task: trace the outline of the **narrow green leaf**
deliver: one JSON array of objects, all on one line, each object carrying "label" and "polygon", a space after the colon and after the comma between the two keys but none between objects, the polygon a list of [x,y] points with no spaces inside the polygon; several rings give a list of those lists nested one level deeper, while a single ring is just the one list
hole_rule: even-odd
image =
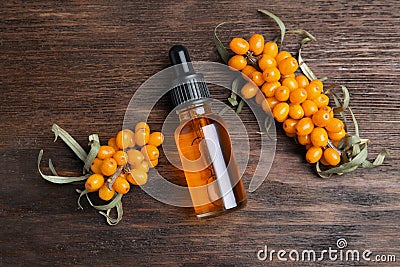
[{"label": "narrow green leaf", "polygon": [[115,207],[116,209],[117,214],[117,218],[114,218],[110,217],[110,213],[112,209],[112,208],[107,210],[105,214],[103,211],[99,211],[100,214],[106,217],[107,223],[112,226],[113,226],[117,224],[121,221],[123,216],[123,212],[122,201],[118,201],[118,202]]},{"label": "narrow green leaf", "polygon": [[238,105],[236,112],[238,115],[240,113],[245,103],[243,99],[241,99]]},{"label": "narrow green leaf", "polygon": [[320,168],[320,164],[319,160],[316,164],[316,170],[318,175],[322,178],[326,179],[330,178],[333,174],[324,174],[322,169]]},{"label": "narrow green leaf", "polygon": [[229,52],[227,50],[219,38],[217,34],[217,29],[222,25],[226,23],[224,22],[219,24],[214,28],[213,34],[214,42],[218,52],[221,58],[224,62],[226,64],[228,63],[230,56]]},{"label": "narrow green leaf", "polygon": [[232,89],[231,95],[230,97],[235,100],[237,99],[237,95],[239,90],[239,88],[241,77],[238,77],[234,79],[232,83],[232,86],[231,91]]},{"label": "narrow green leaf", "polygon": [[56,170],[55,169],[51,159],[49,157],[49,168],[53,175],[58,176],[59,176]]},{"label": "narrow green leaf", "polygon": [[308,66],[304,61],[301,55],[302,46],[310,40],[307,36],[306,38],[305,37],[301,42],[300,47],[298,53],[298,62],[299,66],[303,73],[310,81],[312,80],[316,80],[317,78],[310,68]]},{"label": "narrow green leaf", "polygon": [[279,25],[281,34],[280,43],[280,47],[282,48],[284,37],[286,32],[286,28],[285,25],[279,17],[268,11],[263,9],[258,9],[258,13],[259,12],[270,17],[271,18]]},{"label": "narrow green leaf", "polygon": [[300,47],[301,47],[308,42],[312,40],[311,39],[307,37],[305,38],[303,38],[300,43]]},{"label": "narrow green leaf", "polygon": [[100,143],[99,138],[97,134],[93,134],[89,136],[89,140],[91,147],[91,148],[84,162],[85,162],[83,170],[84,170],[84,173],[90,171],[90,167],[93,161],[96,157],[100,148]]},{"label": "narrow green leaf", "polygon": [[359,136],[359,127],[356,119],[355,116],[350,107],[348,107],[348,111],[350,112],[353,122],[355,134],[358,138]]},{"label": "narrow green leaf", "polygon": [[76,189],[76,193],[77,192],[80,194],[77,201],[78,207],[83,210],[83,207],[80,202],[81,201],[81,197],[88,194],[89,193],[86,189],[82,191],[83,190]]},{"label": "narrow green leaf", "polygon": [[334,114],[335,114],[339,113],[342,118],[343,121],[346,126],[347,124],[347,120],[343,111],[341,107],[342,107],[342,105],[339,100],[339,99],[335,93],[331,91],[330,90],[330,94],[335,102],[336,108],[333,109]]},{"label": "narrow green leaf", "polygon": [[229,96],[228,101],[232,106],[237,106],[238,104],[237,100],[231,97],[230,98]]},{"label": "narrow green leaf", "polygon": [[371,163],[371,162],[367,160],[362,163],[362,167],[365,168],[372,168],[378,166],[382,164],[386,156],[388,156],[391,154],[388,151],[384,150],[382,150],[377,156],[375,160]]},{"label": "narrow green leaf", "polygon": [[226,110],[227,112],[230,108],[227,106],[225,106],[218,114],[221,116],[226,113]]},{"label": "narrow green leaf", "polygon": [[87,157],[87,155],[85,151],[76,141],[70,134],[56,124],[53,124],[52,129],[55,135],[55,140],[56,142],[58,135],[83,162]]},{"label": "narrow green leaf", "polygon": [[341,86],[343,94],[343,101],[342,108],[344,112],[347,108],[348,108],[350,100],[350,95],[348,90],[346,86],[342,85]]},{"label": "narrow green leaf", "polygon": [[267,135],[269,140],[274,140],[271,135],[269,131],[270,131],[271,128],[274,124],[274,120],[273,116],[267,114],[267,115],[264,121],[265,132]]},{"label": "narrow green leaf", "polygon": [[39,172],[43,179],[47,180],[53,183],[62,184],[70,183],[80,181],[86,180],[89,176],[89,174],[77,177],[68,177],[53,175],[52,176],[43,174],[40,168],[40,163],[42,159],[43,155],[43,150],[40,150],[38,157],[37,166]]},{"label": "narrow green leaf", "polygon": [[88,201],[90,205],[94,208],[98,210],[106,210],[111,209],[115,207],[118,201],[120,201],[123,195],[124,194],[116,194],[112,200],[108,203],[104,205],[94,205],[90,199],[88,195],[86,195]]},{"label": "narrow green leaf", "polygon": [[305,30],[299,29],[295,29],[297,30],[290,30],[286,31],[286,34],[299,34],[303,35],[307,37],[311,40],[313,41],[317,41],[316,37],[312,35],[312,34]]}]

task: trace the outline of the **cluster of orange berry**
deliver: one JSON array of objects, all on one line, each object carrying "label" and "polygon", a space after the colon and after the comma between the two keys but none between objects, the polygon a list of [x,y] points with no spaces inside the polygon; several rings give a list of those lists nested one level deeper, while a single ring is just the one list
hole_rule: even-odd
[{"label": "cluster of orange berry", "polygon": [[283,129],[288,137],[296,137],[298,142],[307,147],[306,160],[311,163],[320,162],[325,165],[335,166],[340,163],[341,157],[338,151],[330,146],[337,146],[338,142],[346,135],[344,124],[340,119],[334,117],[333,111],[329,104],[329,96],[323,93],[323,83],[319,80],[309,81],[305,75],[295,74],[299,67],[297,60],[287,51],[279,51],[278,45],[274,41],[264,42],[264,37],[260,34],[253,34],[248,41],[242,38],[233,38],[229,44],[230,48],[235,54],[228,61],[229,66],[240,71],[251,79],[254,83],[246,83],[241,90],[242,97],[249,99],[255,97],[255,101],[262,107],[265,112],[271,112],[276,121],[283,123]]},{"label": "cluster of orange berry", "polygon": [[135,127],[135,132],[129,129],[125,129],[118,132],[116,136],[109,139],[107,145],[100,146],[97,156],[93,161],[91,165],[91,170],[93,174],[89,176],[85,183],[85,189],[89,192],[98,192],[100,199],[107,201],[111,200],[116,193],[125,194],[130,190],[130,184],[137,185],[144,185],[147,181],[147,172],[158,164],[159,151],[157,147],[163,143],[164,137],[161,132],[154,132],[150,133],[150,128],[148,124],[144,122],[138,122]]}]

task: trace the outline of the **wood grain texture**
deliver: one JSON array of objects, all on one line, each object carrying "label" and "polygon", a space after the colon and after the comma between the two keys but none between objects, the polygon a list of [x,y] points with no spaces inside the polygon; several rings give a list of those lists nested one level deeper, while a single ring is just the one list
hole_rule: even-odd
[{"label": "wood grain texture", "polygon": [[[346,238],[350,249],[369,249],[376,254],[395,254],[400,261],[400,191],[399,158],[400,99],[399,95],[400,37],[400,1],[296,1],[289,4],[285,1],[206,1],[2,1],[0,8],[0,129],[1,225],[0,266],[122,266],[155,265],[182,266],[202,265],[217,266],[252,266],[268,264],[257,260],[256,252],[266,244],[271,249],[309,249],[322,250],[335,245],[338,238]],[[38,149],[45,148],[45,157],[57,158],[56,167],[67,175],[77,174],[82,166],[62,142],[53,143],[51,124],[56,123],[68,130],[82,145],[86,144],[88,135],[97,131],[103,141],[120,129],[126,107],[133,93],[145,80],[168,65],[167,52],[171,45],[181,43],[187,46],[194,60],[219,61],[212,39],[212,29],[222,21],[231,22],[222,28],[221,37],[225,40],[234,36],[249,37],[252,33],[261,32],[270,40],[279,32],[276,24],[256,12],[257,7],[268,9],[283,19],[288,29],[305,28],[318,37],[318,42],[310,44],[304,49],[304,57],[319,77],[328,76],[328,82],[348,85],[352,98],[350,104],[359,121],[361,135],[371,139],[370,158],[386,147],[392,154],[380,168],[363,170],[329,180],[320,180],[304,159],[304,152],[279,129],[275,159],[267,180],[256,192],[249,194],[248,206],[239,212],[207,220],[197,220],[190,209],[172,207],[156,201],[136,187],[124,199],[124,220],[115,227],[107,226],[101,216],[87,206],[84,211],[77,211],[75,185],[56,186],[41,179],[36,169]],[[275,260],[271,266],[318,265],[346,266],[376,264],[365,262],[279,262]],[[165,99],[155,110],[150,118],[152,129],[160,128],[168,111]],[[253,151],[244,181],[247,186],[256,162],[258,140],[252,143]],[[247,108],[240,116],[250,130],[256,130],[256,124]],[[288,36],[285,43],[288,50],[295,51],[298,37]],[[159,170],[167,174],[178,175],[162,158]],[[224,99],[228,93],[222,90],[211,92],[217,99]],[[389,263],[381,266],[396,266]]]}]

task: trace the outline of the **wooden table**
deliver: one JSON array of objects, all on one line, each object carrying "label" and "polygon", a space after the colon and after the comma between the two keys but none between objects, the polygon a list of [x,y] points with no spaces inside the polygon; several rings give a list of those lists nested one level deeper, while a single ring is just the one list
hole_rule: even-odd
[{"label": "wooden table", "polygon": [[[299,1],[288,4],[286,0],[267,4],[263,1],[157,1],[128,2],[124,1],[3,1],[0,8],[0,103],[1,207],[1,266],[89,266],[188,265],[238,266],[273,265],[373,265],[377,263],[349,261],[297,262],[280,262],[275,255],[272,263],[258,261],[256,252],[268,245],[268,250],[313,250],[335,249],[338,238],[346,238],[348,249],[371,250],[374,255],[395,255],[400,262],[400,200],[399,149],[400,107],[399,100],[400,32],[399,1]],[[362,169],[347,175],[326,180],[318,178],[310,165],[305,162],[302,148],[284,135],[279,126],[275,159],[267,179],[256,192],[248,194],[249,201],[246,208],[238,212],[208,220],[197,220],[189,208],[179,208],[160,203],[135,186],[124,199],[124,218],[116,227],[110,227],[96,211],[85,204],[85,210],[77,211],[75,185],[58,186],[42,179],[35,166],[40,148],[45,148],[45,159],[53,158],[57,169],[64,175],[78,175],[82,165],[60,140],[54,144],[51,124],[56,123],[68,130],[82,145],[86,145],[88,134],[97,133],[103,141],[115,134],[121,127],[125,109],[133,93],[148,78],[168,65],[167,50],[174,44],[182,43],[188,47],[194,60],[220,61],[213,44],[212,30],[220,22],[230,22],[221,34],[225,41],[234,36],[249,37],[252,33],[261,32],[270,40],[279,32],[273,21],[256,12],[257,8],[266,8],[283,19],[288,29],[306,28],[318,38],[318,42],[310,44],[304,49],[304,57],[319,77],[328,76],[328,83],[347,84],[351,94],[351,106],[358,119],[362,137],[371,138],[370,155],[371,160],[384,147],[392,154],[380,168]],[[163,105],[158,105],[149,121],[153,129],[159,129],[169,110]],[[256,129],[251,113],[246,107],[240,115],[249,129]],[[254,152],[244,179],[247,186],[257,160]],[[300,36],[287,36],[286,48],[294,52]],[[163,158],[159,167],[161,172],[177,175]],[[229,92],[221,90],[211,92],[217,99],[224,99]],[[394,262],[379,266],[396,266]]]}]

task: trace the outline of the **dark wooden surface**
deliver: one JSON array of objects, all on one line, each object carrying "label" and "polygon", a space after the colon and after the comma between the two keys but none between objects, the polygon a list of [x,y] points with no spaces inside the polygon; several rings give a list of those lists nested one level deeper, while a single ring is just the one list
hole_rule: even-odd
[{"label": "dark wooden surface", "polygon": [[[269,264],[257,261],[256,252],[266,244],[271,249],[310,249],[321,250],[336,246],[337,238],[346,238],[350,249],[369,249],[376,254],[395,254],[400,262],[400,196],[399,153],[400,99],[399,95],[400,37],[399,1],[294,1],[290,5],[285,1],[139,1],[2,1],[0,8],[0,85],[1,225],[0,266],[91,266],[183,265],[251,266]],[[260,32],[271,39],[279,32],[276,25],[256,12],[257,8],[269,9],[283,19],[289,29],[304,28],[317,36],[319,42],[308,45],[303,54],[318,76],[329,76],[330,82],[346,84],[351,92],[351,106],[358,119],[362,136],[371,139],[370,158],[385,147],[392,153],[380,168],[363,170],[329,180],[320,180],[303,158],[303,151],[278,129],[276,157],[266,182],[254,193],[248,194],[248,206],[239,212],[207,220],[197,220],[189,209],[168,206],[153,199],[138,188],[134,188],[124,199],[125,214],[122,222],[114,227],[107,226],[102,217],[86,205],[85,211],[77,211],[75,185],[58,186],[42,180],[36,169],[38,150],[45,147],[45,158],[52,157],[58,170],[64,170],[65,175],[79,174],[81,164],[61,142],[53,143],[52,123],[56,123],[68,130],[82,144],[86,144],[88,135],[97,132],[104,141],[120,129],[126,107],[133,93],[145,80],[168,65],[167,51],[171,45],[182,43],[188,47],[194,60],[219,61],[212,41],[212,28],[222,21],[231,22],[221,34],[225,39],[234,36],[249,37],[251,33]],[[159,128],[168,109],[161,104],[151,118],[151,128]],[[320,263],[296,263],[300,265],[367,265],[367,262],[326,262]],[[255,123],[245,108],[241,116],[249,129],[255,129]],[[299,38],[291,36],[287,38],[288,49],[294,49]],[[160,170],[168,174],[172,169],[162,160]],[[213,91],[214,96],[222,100],[228,92]],[[276,260],[268,265],[294,265],[294,262],[280,262]],[[252,155],[249,173],[257,160]],[[396,266],[388,263],[381,266]]]}]

